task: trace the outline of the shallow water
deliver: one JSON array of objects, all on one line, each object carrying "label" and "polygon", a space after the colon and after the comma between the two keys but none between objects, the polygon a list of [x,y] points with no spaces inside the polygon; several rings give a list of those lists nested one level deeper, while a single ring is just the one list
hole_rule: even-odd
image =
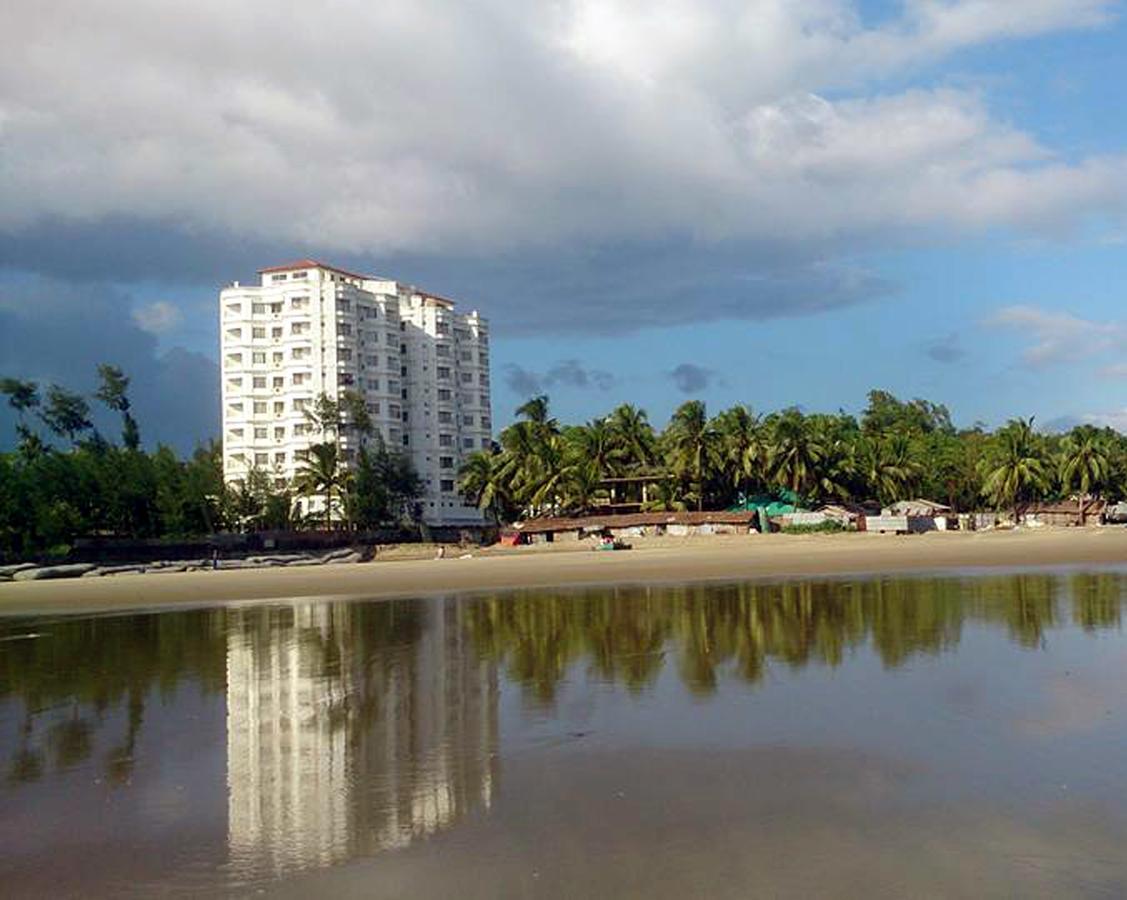
[{"label": "shallow water", "polygon": [[306,601],[115,616],[0,619],[0,881],[5,896],[182,893],[444,897],[1123,896],[1127,888],[1127,646],[1122,627],[1127,575],[1107,572],[610,589],[365,603]]}]

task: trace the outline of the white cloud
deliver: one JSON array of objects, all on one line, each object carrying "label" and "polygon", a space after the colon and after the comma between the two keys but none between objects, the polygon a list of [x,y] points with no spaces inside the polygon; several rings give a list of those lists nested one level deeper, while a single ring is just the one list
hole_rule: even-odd
[{"label": "white cloud", "polygon": [[1127,362],[1117,362],[1101,367],[1098,371],[1099,375],[1106,378],[1127,378]]},{"label": "white cloud", "polygon": [[1096,425],[1100,427],[1109,427],[1127,435],[1127,407],[1124,408],[1106,413],[1089,414],[1082,417],[1085,423]]},{"label": "white cloud", "polygon": [[880,78],[901,75],[961,48],[1102,23],[1115,6],[1108,0],[910,0],[900,17],[870,28],[850,0],[564,0],[549,6],[504,0],[467,4],[443,0],[337,0],[330,5],[280,6],[266,0],[205,0],[182,6],[127,0],[57,0],[46,17],[38,0],[9,0],[0,11],[0,28],[19,37],[0,59],[0,123],[6,161],[0,172],[0,230],[17,231],[48,218],[85,222],[107,217],[172,220],[188,227],[358,252],[469,252],[590,241],[641,241],[678,234],[706,242],[849,239],[914,227],[959,229],[998,226],[1055,228],[1091,211],[1119,211],[1127,198],[1127,159],[1116,157],[1064,162],[1026,133],[995,119],[981,95],[935,88],[881,94]]},{"label": "white cloud", "polygon": [[169,332],[179,324],[182,319],[182,314],[177,307],[166,301],[156,301],[133,308],[132,317],[139,328],[154,335],[159,335]]},{"label": "white cloud", "polygon": [[[1093,359],[1110,352],[1127,350],[1127,325],[1114,322],[1099,322],[1081,318],[1068,313],[1052,312],[1028,305],[1017,305],[1004,308],[986,320],[985,325],[1013,329],[1025,335],[1031,342],[1022,355],[1024,362],[1034,368],[1063,363],[1091,363]],[[1120,368],[1118,363],[1112,363],[1108,369]]]}]

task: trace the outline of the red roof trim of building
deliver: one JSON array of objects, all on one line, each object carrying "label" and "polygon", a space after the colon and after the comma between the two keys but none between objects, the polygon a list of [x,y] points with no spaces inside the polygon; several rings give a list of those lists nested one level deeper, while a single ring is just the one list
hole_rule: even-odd
[{"label": "red roof trim of building", "polygon": [[374,276],[358,274],[347,270],[312,259],[302,259],[290,263],[268,267],[258,270],[259,274],[265,274],[316,268],[326,270],[352,278],[364,280],[381,280]]}]

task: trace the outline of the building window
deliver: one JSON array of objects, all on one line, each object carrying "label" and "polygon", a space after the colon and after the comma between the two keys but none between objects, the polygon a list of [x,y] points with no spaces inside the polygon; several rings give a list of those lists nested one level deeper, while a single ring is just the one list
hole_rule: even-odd
[{"label": "building window", "polygon": [[241,365],[243,358],[241,353],[235,353],[233,354],[227,354],[226,361],[227,365],[232,366],[236,366]]},{"label": "building window", "polygon": [[447,402],[451,400],[451,391],[448,389],[443,389],[439,388],[437,392],[437,397],[438,401],[443,402]]},{"label": "building window", "polygon": [[352,332],[352,328],[350,324],[338,324],[337,330],[339,335],[344,336],[351,336]]},{"label": "building window", "polygon": [[374,391],[378,391],[380,388],[380,383],[379,379],[367,379],[367,386],[368,390]]},{"label": "building window", "polygon": [[352,352],[350,349],[342,348],[338,348],[337,354],[338,356],[338,360],[345,362],[351,362],[352,358]]},{"label": "building window", "polygon": [[293,435],[296,437],[300,437],[305,435],[307,431],[307,427],[305,423],[298,423],[293,426]]},{"label": "building window", "polygon": [[472,449],[475,443],[473,437],[467,437],[463,439],[462,445],[466,449]]},{"label": "building window", "polygon": [[277,352],[273,352],[272,357],[272,361],[274,365],[281,365],[283,362],[284,356],[283,352],[279,351]]},{"label": "building window", "polygon": [[274,461],[275,465],[283,465],[286,461],[286,453],[283,451],[274,453]]},{"label": "building window", "polygon": [[441,456],[439,459],[439,466],[443,469],[452,469],[454,465],[454,461],[453,457],[447,456]]},{"label": "building window", "polygon": [[437,378],[441,380],[449,380],[451,373],[450,367],[439,366],[436,371]]},{"label": "building window", "polygon": [[285,405],[283,401],[276,401],[273,405],[273,412],[275,417],[279,417],[284,415],[285,409]]},{"label": "building window", "polygon": [[275,390],[281,390],[284,386],[284,376],[277,376],[272,379],[272,385]]},{"label": "building window", "polygon": [[437,416],[439,424],[452,424],[453,418],[453,414],[448,411],[439,411]]},{"label": "building window", "polygon": [[282,313],[283,304],[280,302],[270,303],[270,309],[271,313],[278,314]]},{"label": "building window", "polygon": [[266,355],[264,351],[262,352],[254,352],[252,355],[252,364],[265,364],[266,360]]},{"label": "building window", "polygon": [[271,282],[279,282],[287,280],[288,276],[285,272],[280,274],[275,274],[271,276]]},{"label": "building window", "polygon": [[290,307],[294,310],[303,310],[309,308],[309,297],[305,296],[300,297],[293,297],[290,301]]},{"label": "building window", "polygon": [[303,412],[306,408],[308,402],[308,398],[297,398],[292,401],[292,407],[295,412]]},{"label": "building window", "polygon": [[264,327],[252,327],[252,339],[264,339],[266,335]]},{"label": "building window", "polygon": [[444,492],[454,492],[454,481],[451,479],[441,479],[440,482],[440,490]]},{"label": "building window", "polygon": [[266,389],[266,380],[265,376],[254,376],[253,379],[252,385],[254,389]]},{"label": "building window", "polygon": [[464,384],[469,384],[473,382],[473,374],[468,372],[463,372],[460,376],[461,382]]},{"label": "building window", "polygon": [[252,303],[252,315],[264,315],[266,312],[266,304],[262,303]]},{"label": "building window", "polygon": [[284,426],[274,427],[274,440],[285,440],[285,430]]},{"label": "building window", "polygon": [[308,278],[308,271],[301,271],[299,272],[293,272],[291,275],[291,280],[304,280]]},{"label": "building window", "polygon": [[256,427],[254,430],[254,438],[258,440],[268,439],[268,432],[267,428],[263,427]]},{"label": "building window", "polygon": [[291,334],[298,335],[308,334],[310,331],[311,323],[307,322],[293,322],[291,325]]},{"label": "building window", "polygon": [[442,447],[453,447],[454,443],[453,435],[447,434],[440,434],[439,439],[439,445]]},{"label": "building window", "polygon": [[292,382],[294,386],[299,386],[304,385],[308,381],[310,377],[308,373],[294,373],[292,377]]},{"label": "building window", "polygon": [[254,453],[254,459],[255,465],[266,465],[268,462],[268,453]]}]

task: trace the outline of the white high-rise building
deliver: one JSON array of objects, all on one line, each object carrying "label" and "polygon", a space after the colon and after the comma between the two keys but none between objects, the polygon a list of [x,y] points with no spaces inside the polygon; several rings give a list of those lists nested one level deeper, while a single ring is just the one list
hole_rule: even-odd
[{"label": "white high-rise building", "polygon": [[[261,284],[244,287],[236,283],[220,292],[224,473],[229,484],[245,479],[252,467],[264,471],[282,488],[300,469],[310,444],[320,440],[304,413],[322,393],[336,400],[348,389],[363,397],[376,431],[390,449],[406,452],[423,482],[422,517],[430,524],[475,524],[483,521],[480,512],[461,498],[456,489],[457,471],[466,454],[491,446],[491,420],[488,325],[476,311],[459,315],[452,301],[391,280],[354,273],[308,259],[260,270]],[[338,439],[345,462],[355,459],[360,438],[345,431]]]}]

